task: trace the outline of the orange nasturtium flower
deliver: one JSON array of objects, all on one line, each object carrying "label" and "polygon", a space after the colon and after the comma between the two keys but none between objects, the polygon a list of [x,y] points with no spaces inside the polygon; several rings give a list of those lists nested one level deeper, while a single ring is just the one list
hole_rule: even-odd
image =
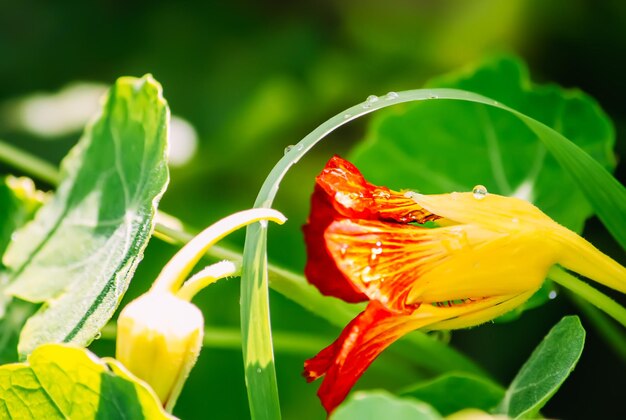
[{"label": "orange nasturtium flower", "polygon": [[396,191],[370,184],[352,164],[335,155],[328,163],[316,180],[309,219],[304,228],[308,259],[305,271],[308,280],[323,293],[351,302],[369,301],[366,309],[347,325],[337,340],[305,363],[304,375],[309,382],[324,375],[318,394],[325,409],[330,412],[343,401],[353,385],[378,355],[398,338],[417,328],[427,330],[464,328],[486,322],[522,304],[541,286],[550,268],[557,264],[626,293],[626,270],[578,235],[555,222],[533,205],[521,199],[490,194],[478,186],[473,192],[432,195]]}]

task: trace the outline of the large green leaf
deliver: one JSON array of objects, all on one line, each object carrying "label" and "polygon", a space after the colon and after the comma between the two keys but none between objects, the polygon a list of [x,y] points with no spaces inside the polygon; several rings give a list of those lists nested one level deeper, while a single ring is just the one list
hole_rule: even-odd
[{"label": "large green leaf", "polygon": [[0,418],[25,419],[163,419],[171,418],[163,409],[156,395],[148,386],[138,380],[113,358],[100,360],[85,349],[56,344],[46,344],[36,349],[28,358],[27,362],[0,366]]},{"label": "large green leaf", "polygon": [[[592,213],[592,209],[576,182],[548,151],[543,142],[514,114],[480,104],[446,100],[415,103],[380,114],[374,121],[364,142],[353,151],[352,160],[374,182],[396,188],[413,188],[425,193],[436,193],[471,190],[474,185],[481,184],[486,186],[490,192],[521,197],[530,200],[553,218],[571,229],[580,232],[584,222]],[[608,118],[593,99],[578,90],[566,90],[554,85],[536,85],[531,83],[526,66],[517,58],[503,57],[490,60],[477,67],[435,79],[429,83],[429,87],[461,89],[478,93],[495,100],[552,128],[580,147],[606,168],[614,168],[615,162],[612,147],[614,143],[614,130]]]},{"label": "large green leaf", "polygon": [[429,404],[440,413],[445,416],[467,408],[473,408],[488,412],[498,405],[503,398],[505,391],[501,386],[483,377],[469,374],[451,373],[437,378],[431,381],[419,384],[404,391],[401,395],[412,397]]},{"label": "large green leaf", "polygon": [[426,403],[410,398],[401,398],[384,391],[368,391],[366,392],[355,392],[340,406],[334,411],[330,418],[332,420],[351,420],[355,419],[364,420],[392,419],[397,420],[438,420],[442,419],[441,415],[434,409]]},{"label": "large green leaf", "polygon": [[78,144],[62,163],[60,185],[53,199],[40,209],[33,221],[18,233],[4,257],[4,262],[12,271],[8,293],[27,301],[45,303],[36,315],[30,318],[22,331],[19,346],[20,354],[29,353],[39,344],[51,342],[68,342],[85,345],[95,336],[113,314],[128,285],[152,232],[156,207],[168,181],[166,161],[168,110],[159,85],[150,75],[139,79],[127,77],[119,79],[109,93],[101,114],[88,128]]},{"label": "large green leaf", "polygon": [[573,370],[582,353],[585,339],[585,332],[577,316],[566,316],[557,325],[553,327],[518,373],[507,390],[498,410],[501,413],[513,418],[535,418],[540,410],[556,392]]}]

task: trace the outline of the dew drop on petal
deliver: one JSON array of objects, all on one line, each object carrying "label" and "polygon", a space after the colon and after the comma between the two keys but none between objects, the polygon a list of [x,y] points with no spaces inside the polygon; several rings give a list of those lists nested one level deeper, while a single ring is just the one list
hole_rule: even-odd
[{"label": "dew drop on petal", "polygon": [[477,185],[472,189],[472,193],[474,198],[479,200],[483,199],[487,196],[488,192],[486,187],[482,185]]},{"label": "dew drop on petal", "polygon": [[371,248],[370,260],[370,264],[371,263],[375,262],[378,256],[383,253],[382,243],[378,240],[375,245],[375,247]]},{"label": "dew drop on petal", "polygon": [[387,100],[391,100],[396,99],[399,97],[398,93],[391,91],[392,92],[388,92],[385,96],[386,101]]},{"label": "dew drop on petal", "polygon": [[349,244],[342,244],[340,247],[340,253],[342,257],[345,257],[346,254],[349,246],[347,245]]}]

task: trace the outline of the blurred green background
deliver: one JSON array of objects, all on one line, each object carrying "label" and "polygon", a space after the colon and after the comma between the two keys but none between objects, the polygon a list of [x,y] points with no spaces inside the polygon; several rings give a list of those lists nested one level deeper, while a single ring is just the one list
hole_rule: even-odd
[{"label": "blurred green background", "polygon": [[[251,206],[262,181],[288,145],[295,143],[327,118],[373,94],[418,88],[429,78],[500,51],[516,52],[527,61],[536,82],[552,81],[567,87],[579,87],[598,100],[617,126],[617,155],[626,155],[626,3],[618,1],[564,0],[393,0],[251,1],[216,2],[208,1],[34,1],[0,2],[0,137],[56,164],[76,141],[88,115],[96,109],[99,95],[119,76],[152,73],[162,84],[173,114],[171,183],[160,208],[199,229],[226,215]],[[622,393],[626,388],[625,365],[585,322],[588,333],[586,348],[575,372],[543,412],[550,418],[610,418],[626,413]],[[564,295],[510,324],[492,324],[452,334],[451,344],[475,359],[503,384],[507,384],[550,327],[564,314],[576,311]],[[300,229],[306,218],[314,177],[333,153],[345,154],[363,136],[367,121],[359,121],[339,130],[295,166],[283,183],[275,205],[289,217],[288,225],[270,230],[269,260],[301,272],[304,265],[304,249]],[[206,347],[174,411],[183,419],[204,418],[228,419],[249,417],[240,350]],[[317,384],[307,384],[300,376],[303,360],[314,355],[289,353],[277,348],[277,370],[284,418],[315,419],[325,416],[315,395]],[[237,278],[210,287],[198,297],[208,325],[239,330],[239,286]],[[271,295],[273,329],[306,333],[330,342],[339,331],[276,294]],[[176,248],[153,239],[126,298],[142,294]],[[421,372],[408,372],[401,379],[387,376],[383,365],[368,372],[357,387],[387,387],[394,390],[420,378]],[[584,235],[603,250],[624,262],[624,255],[596,219],[589,220]],[[101,356],[114,353],[113,343],[101,340],[91,347]],[[233,248],[241,249],[243,233],[228,238]],[[626,178],[626,165],[620,162],[616,173],[622,184]],[[2,172],[16,172],[5,166]]]}]

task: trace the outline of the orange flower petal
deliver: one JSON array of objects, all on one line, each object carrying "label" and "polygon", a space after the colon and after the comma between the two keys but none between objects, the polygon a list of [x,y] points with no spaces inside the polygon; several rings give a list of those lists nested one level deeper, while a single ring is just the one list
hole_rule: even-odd
[{"label": "orange flower petal", "polygon": [[431,220],[435,220],[439,217],[426,211],[412,199],[399,192],[392,191],[384,187],[378,187],[368,183],[354,165],[335,155],[328,163],[316,180],[316,185],[312,200],[310,217],[303,229],[307,246],[307,264],[305,270],[306,278],[319,289],[322,294],[338,297],[348,302],[357,302],[367,300],[367,296],[354,284],[340,272],[325,245],[324,234],[327,228],[333,221],[348,218],[384,220],[400,223],[418,222],[422,223]]},{"label": "orange flower petal", "polygon": [[365,310],[349,323],[335,342],[323,350],[316,356],[306,361],[304,365],[304,375],[309,382],[323,376],[323,381],[318,391],[318,395],[324,407],[328,413],[332,412],[345,398],[354,384],[372,362],[382,351],[396,340],[408,332],[417,328],[428,321],[418,320],[406,315],[398,315],[388,311],[379,303],[374,301],[369,304]]}]

